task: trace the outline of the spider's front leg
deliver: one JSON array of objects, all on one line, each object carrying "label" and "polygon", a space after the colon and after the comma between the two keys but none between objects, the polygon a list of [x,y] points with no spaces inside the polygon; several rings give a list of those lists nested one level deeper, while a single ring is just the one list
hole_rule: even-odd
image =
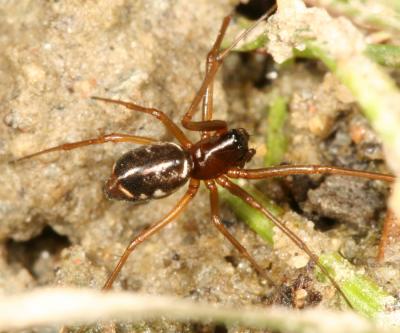
[{"label": "spider's front leg", "polygon": [[91,96],[92,99],[101,101],[106,103],[115,104],[121,105],[131,110],[148,114],[154,117],[160,121],[166,128],[179,142],[182,146],[188,149],[192,146],[191,142],[177,125],[163,112],[155,108],[148,108],[138,105],[134,103],[117,100],[106,98]]},{"label": "spider's front leg", "polygon": [[[210,131],[216,131],[220,133],[223,133],[227,131],[227,125],[225,121],[217,120],[212,120],[213,104],[212,105],[213,93],[213,82],[218,71],[225,58],[240,41],[247,37],[252,30],[261,22],[267,18],[276,10],[277,6],[275,4],[251,26],[239,35],[227,49],[220,51],[221,44],[231,19],[231,16],[225,17],[221,25],[217,38],[208,54],[206,64],[206,71],[205,76],[200,87],[187,111],[182,119],[182,124],[186,129],[203,132],[203,137],[207,137]],[[202,121],[193,121],[192,119],[197,110],[199,105],[203,99]]]},{"label": "spider's front leg", "polygon": [[[366,179],[384,181],[390,183],[395,182],[395,177],[392,175],[366,171],[357,170],[332,166],[314,165],[283,165],[274,167],[255,169],[240,169],[238,168],[229,170],[227,174],[230,178],[251,179],[262,179],[278,177],[282,177],[296,175],[315,175],[319,174],[334,175],[353,177],[357,177]],[[395,226],[393,212],[389,209],[385,220],[381,239],[377,256],[377,261],[383,261],[385,248],[389,238],[390,230],[394,229],[393,224]]]},{"label": "spider's front leg", "polygon": [[394,182],[395,178],[393,175],[351,169],[332,166],[314,165],[283,165],[274,167],[255,169],[240,169],[238,168],[232,169],[227,172],[227,176],[231,178],[252,179],[261,179],[299,175],[315,175],[320,174],[335,175],[357,177],[368,179],[385,181],[386,182]]}]

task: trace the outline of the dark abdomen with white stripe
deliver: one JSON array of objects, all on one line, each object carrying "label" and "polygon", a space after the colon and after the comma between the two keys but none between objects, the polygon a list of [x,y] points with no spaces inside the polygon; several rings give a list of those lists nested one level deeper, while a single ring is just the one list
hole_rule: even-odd
[{"label": "dark abdomen with white stripe", "polygon": [[173,143],[160,143],[141,147],[126,153],[114,164],[113,172],[109,180],[105,184],[104,191],[107,197],[112,199],[132,201],[141,201],[161,198],[167,196],[172,193],[187,182],[192,168],[192,164],[191,156],[179,146]]}]

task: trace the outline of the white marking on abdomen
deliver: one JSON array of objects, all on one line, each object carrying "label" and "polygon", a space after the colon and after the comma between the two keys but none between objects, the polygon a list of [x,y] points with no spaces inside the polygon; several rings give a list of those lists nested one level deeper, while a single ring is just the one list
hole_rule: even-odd
[{"label": "white marking on abdomen", "polygon": [[166,196],[165,195],[166,193],[160,189],[158,189],[154,191],[153,196],[157,198],[158,197]]}]

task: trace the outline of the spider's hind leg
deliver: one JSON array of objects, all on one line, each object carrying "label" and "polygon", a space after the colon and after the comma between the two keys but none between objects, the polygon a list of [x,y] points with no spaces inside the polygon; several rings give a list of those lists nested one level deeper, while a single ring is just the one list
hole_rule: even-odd
[{"label": "spider's hind leg", "polygon": [[131,253],[135,250],[137,246],[171,222],[186,208],[189,202],[193,199],[197,192],[199,187],[199,180],[191,179],[188,190],[182,198],[178,202],[175,206],[163,219],[151,226],[147,229],[143,230],[140,234],[131,240],[131,241],[120,258],[117,264],[108,278],[103,287],[102,290],[109,290],[112,286]]},{"label": "spider's hind leg", "polygon": [[270,211],[265,208],[249,193],[234,183],[225,176],[221,176],[216,179],[217,183],[226,189],[232,194],[239,198],[248,205],[256,209],[266,217],[273,222],[275,226],[281,230],[297,247],[306,253],[309,257],[319,268],[323,273],[331,282],[337,291],[341,294],[343,298],[350,307],[353,308],[352,304],[338,283],[332,275],[319,261],[319,257],[307,246],[305,242],[300,239],[297,235],[286,226],[284,222],[273,215]]}]

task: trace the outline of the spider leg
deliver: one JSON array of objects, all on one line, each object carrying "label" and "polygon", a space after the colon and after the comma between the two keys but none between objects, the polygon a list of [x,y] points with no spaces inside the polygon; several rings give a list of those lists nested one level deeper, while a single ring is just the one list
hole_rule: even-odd
[{"label": "spider leg", "polygon": [[199,181],[191,178],[188,189],[184,196],[180,199],[173,209],[161,220],[142,232],[132,240],[120,258],[117,264],[108,278],[102,289],[103,290],[107,290],[111,288],[113,283],[117,277],[127,260],[129,256],[136,248],[140,244],[165,226],[172,221],[184,210],[187,205],[193,198],[196,194],[199,186]]},{"label": "spider leg", "polygon": [[400,229],[397,223],[397,217],[396,217],[391,209],[387,209],[386,216],[384,222],[382,233],[379,244],[378,251],[377,259],[380,263],[384,260],[386,245],[391,242],[391,235],[395,235],[392,237],[398,237],[399,235]]},{"label": "spider leg", "polygon": [[205,181],[207,187],[210,192],[211,219],[214,224],[217,228],[225,237],[239,252],[244,258],[246,258],[260,275],[264,275],[264,270],[260,267],[256,261],[249,253],[244,246],[240,244],[240,243],[227,229],[222,223],[220,218],[219,207],[219,202],[218,191],[214,181],[210,180]]},{"label": "spider leg", "polygon": [[[233,178],[256,179],[262,179],[287,176],[300,174],[305,175],[323,174],[358,177],[366,179],[377,180],[388,182],[394,182],[396,178],[392,175],[384,174],[372,172],[356,170],[331,166],[309,165],[284,165],[275,167],[256,169],[232,169],[227,172],[227,176]],[[395,226],[393,212],[389,209],[386,216],[378,250],[377,260],[382,261],[384,257],[385,247],[389,239],[389,235],[393,233]]]},{"label": "spider leg", "polygon": [[[219,50],[225,33],[228,25],[231,18],[228,15],[224,20],[222,24],[219,32],[213,46],[209,52],[206,59],[206,77],[210,70],[214,66],[218,66],[217,56],[219,55]],[[212,78],[206,89],[203,97],[202,112],[202,122],[208,122],[212,120],[213,110],[213,85],[214,81]],[[202,136],[204,139],[209,135],[209,131],[203,131]],[[220,132],[223,132],[227,130],[227,125],[225,122],[225,127],[221,127]],[[195,111],[192,111],[192,116]],[[192,125],[195,122],[191,121]]]},{"label": "spider leg", "polygon": [[[219,49],[227,28],[231,19],[230,16],[225,17],[220,28],[217,38],[207,57],[206,69],[206,73],[202,83],[197,93],[187,111],[182,119],[182,124],[186,129],[196,131],[203,131],[203,136],[207,136],[206,132],[214,131],[223,132],[227,130],[227,125],[225,121],[217,120],[212,120],[212,87],[215,76],[224,59],[235,46],[243,39],[262,21],[272,14],[272,13],[276,8],[276,4],[272,8],[261,17],[250,27],[240,34],[228,48],[219,53]],[[202,122],[191,121],[202,99],[203,101],[203,113]]]},{"label": "spider leg", "polygon": [[[212,80],[207,88],[203,97],[202,110],[202,122],[206,121],[210,121],[212,120],[213,110],[213,80]],[[215,54],[211,51],[210,51],[207,57],[206,62],[206,73],[208,73],[210,69],[213,62],[215,62]],[[210,133],[209,131],[202,131],[202,139],[209,137]],[[224,129],[220,130],[222,132],[226,130],[227,126]]]},{"label": "spider leg", "polygon": [[237,45],[238,43],[249,35],[259,23],[263,21],[273,14],[277,8],[277,4],[274,4],[269,10],[255,21],[250,27],[245,30],[237,37],[235,39],[231,44],[231,45],[222,51],[217,57],[219,61],[223,60]]},{"label": "spider leg", "polygon": [[216,179],[217,183],[225,188],[232,194],[242,199],[245,203],[259,211],[275,224],[276,228],[277,227],[293,241],[293,243],[297,246],[309,256],[312,261],[316,264],[326,277],[330,280],[332,284],[338,291],[342,296],[350,307],[353,308],[351,303],[340,287],[339,285],[326,268],[319,263],[319,259],[317,255],[292,231],[285,225],[283,221],[282,221],[276,217],[269,211],[265,208],[249,193],[237,185],[232,182],[226,177],[221,176]]},{"label": "spider leg", "polygon": [[255,169],[232,169],[227,172],[227,176],[231,178],[257,179],[261,179],[277,177],[281,177],[300,174],[303,175],[328,174],[334,175],[349,176],[357,177],[375,180],[379,180],[389,182],[393,182],[396,178],[391,175],[365,171],[362,171],[332,166],[310,165],[283,165],[274,167]]},{"label": "spider leg", "polygon": [[[220,46],[228,26],[232,17],[228,16],[224,18],[222,23],[216,40],[207,57],[206,68],[206,73],[202,83],[189,108],[183,117],[181,123],[186,129],[194,131],[227,131],[227,122],[220,120],[211,120],[212,116],[212,93],[213,87],[212,87],[215,76],[222,62],[217,59]],[[199,104],[203,99],[203,120],[199,122],[191,120],[197,110],[199,105]]]},{"label": "spider leg", "polygon": [[108,103],[117,104],[121,105],[131,110],[139,112],[146,113],[154,117],[162,122],[167,129],[179,142],[183,146],[188,149],[193,145],[183,132],[165,113],[157,109],[153,108],[148,108],[132,103],[123,101],[93,96],[92,95],[91,99],[97,100]]},{"label": "spider leg", "polygon": [[46,154],[51,152],[64,150],[65,151],[71,150],[90,145],[101,144],[108,142],[118,143],[121,142],[128,142],[138,144],[152,144],[158,141],[147,137],[135,136],[117,133],[112,133],[110,134],[106,134],[99,137],[71,143],[66,143],[27,155],[12,161],[10,163],[20,162],[20,161],[34,157],[39,155]]},{"label": "spider leg", "polygon": [[[203,95],[202,114],[202,121],[207,121],[212,120],[213,110],[213,81],[211,81],[205,92],[204,97]],[[215,62],[215,55],[211,50],[207,56],[206,63],[206,73],[208,73],[210,69],[213,62]],[[208,133],[206,131],[203,135]]]}]

